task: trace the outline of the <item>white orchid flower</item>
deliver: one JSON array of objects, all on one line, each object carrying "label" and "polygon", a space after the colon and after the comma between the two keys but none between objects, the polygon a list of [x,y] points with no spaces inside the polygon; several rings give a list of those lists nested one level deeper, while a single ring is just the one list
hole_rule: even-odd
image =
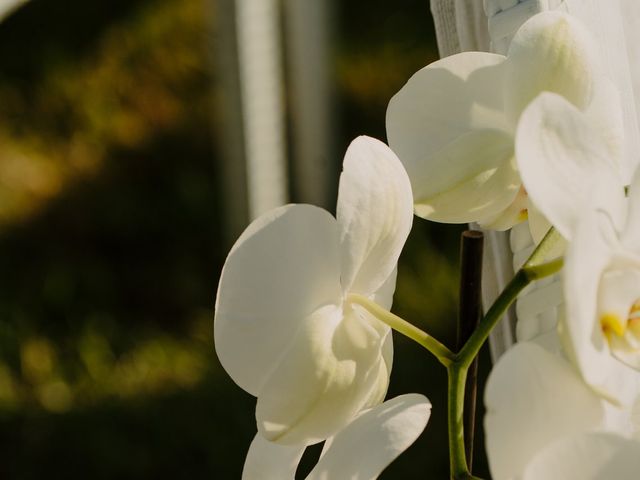
[{"label": "white orchid flower", "polygon": [[592,480],[637,480],[640,470],[640,441],[627,439],[619,435],[600,433],[591,433],[561,439],[551,444],[537,455],[527,466],[520,480],[564,480],[569,479]]},{"label": "white orchid flower", "polygon": [[611,429],[607,416],[607,403],[598,396],[584,383],[571,364],[559,355],[531,342],[523,342],[517,344],[502,356],[491,372],[485,390],[486,413],[484,422],[486,438],[485,443],[493,480],[506,480],[520,477],[529,462],[546,446],[557,439],[580,434],[586,431],[606,430]]},{"label": "white orchid flower", "polygon": [[[343,478],[350,478],[362,480],[373,480],[399,455],[413,443],[425,428],[431,413],[431,404],[424,396],[417,394],[405,394],[397,397],[362,413],[352,422],[325,443],[320,459],[306,480],[329,480]],[[293,480],[301,457],[304,451],[305,446],[285,446],[269,442],[258,433],[251,444],[245,463],[242,480]]]},{"label": "white orchid flower", "polygon": [[[623,158],[618,141],[621,130],[616,130],[616,124],[603,128],[602,119],[582,112],[560,95],[545,92],[530,104],[521,117],[516,136],[516,153],[521,177],[530,199],[536,207],[567,240],[571,240],[579,220],[587,208],[599,208],[609,212],[616,223],[620,223],[625,210],[624,185],[621,174]],[[622,118],[622,113],[617,104],[612,104],[610,118]]]},{"label": "white orchid flower", "polygon": [[579,109],[601,119],[603,126],[615,126],[610,136],[613,144],[620,144],[618,125],[622,120],[616,116],[619,112],[610,105],[618,101],[612,85],[602,74],[593,41],[584,27],[568,14],[550,11],[538,14],[527,21],[516,34],[506,56],[482,52],[465,52],[439,60],[418,71],[390,101],[387,112],[387,132],[390,145],[406,167],[413,187],[415,211],[418,216],[439,222],[454,223],[478,222],[485,228],[506,229],[530,216],[538,240],[547,230],[536,225],[544,219],[531,210],[526,191],[522,186],[513,150],[519,151],[515,134],[521,113],[532,100],[544,91],[554,92],[564,97]]},{"label": "white orchid flower", "polygon": [[256,412],[258,431],[267,440],[290,445],[306,445],[321,441],[335,434],[363,409],[381,402],[386,394],[392,362],[392,337],[390,328],[362,309],[354,308],[346,299],[351,292],[366,296],[388,309],[392,303],[397,261],[412,225],[412,198],[410,184],[402,164],[386,145],[372,138],[360,137],[351,143],[346,153],[340,183],[336,219],[322,209],[308,205],[289,205],[276,209],[253,222],[240,237],[229,254],[222,272],[217,296],[214,329],[216,350],[222,365],[239,386],[258,398]]},{"label": "white orchid flower", "polygon": [[635,400],[640,373],[634,370],[640,369],[640,234],[640,177],[636,176],[627,199],[620,173],[622,158],[612,144],[607,132],[591,117],[582,113],[559,95],[544,94],[534,101],[522,116],[517,135],[518,161],[523,181],[531,199],[562,235],[570,241],[565,258],[564,279],[566,314],[561,316],[560,327],[569,354],[575,361],[587,383],[613,402],[627,405]]}]

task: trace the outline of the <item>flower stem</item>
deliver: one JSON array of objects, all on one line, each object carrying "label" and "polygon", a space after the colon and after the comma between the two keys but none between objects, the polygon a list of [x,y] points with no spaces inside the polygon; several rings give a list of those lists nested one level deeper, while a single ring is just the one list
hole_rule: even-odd
[{"label": "flower stem", "polygon": [[519,293],[533,281],[546,277],[558,272],[562,268],[563,262],[561,257],[545,263],[540,263],[561,237],[555,231],[551,229],[524,265],[514,276],[489,309],[472,335],[456,356],[456,360],[468,368],[478,354],[482,346],[495,326],[502,317],[504,313],[517,297]]},{"label": "flower stem", "polygon": [[562,239],[558,233],[551,229],[523,266],[515,275],[487,312],[475,330],[447,368],[448,374],[448,422],[451,478],[455,480],[474,479],[470,472],[465,451],[464,415],[465,405],[465,386],[468,373],[482,346],[497,323],[522,290],[533,281],[554,274],[562,268],[563,262],[561,258],[544,263],[546,258],[549,254]]},{"label": "flower stem", "polygon": [[470,473],[467,464],[464,439],[464,423],[463,419],[464,409],[464,398],[467,370],[459,364],[455,363],[449,366],[447,370],[448,374],[448,432],[449,436],[450,470],[452,480],[457,480],[470,477]]},{"label": "flower stem", "polygon": [[378,319],[400,333],[420,344],[431,353],[447,368],[452,362],[455,354],[443,344],[422,330],[398,316],[381,307],[381,306],[362,295],[358,294],[349,294],[347,301],[362,307]]}]

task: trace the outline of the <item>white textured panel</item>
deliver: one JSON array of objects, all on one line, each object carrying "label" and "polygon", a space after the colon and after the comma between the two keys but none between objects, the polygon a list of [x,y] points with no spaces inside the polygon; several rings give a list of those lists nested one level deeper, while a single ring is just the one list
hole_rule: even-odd
[{"label": "white textured panel", "polygon": [[252,219],[271,209],[287,203],[286,161],[284,138],[282,65],[280,47],[280,28],[278,2],[274,0],[236,0],[236,15],[244,132],[246,149],[249,205],[249,214]]},{"label": "white textured panel", "polygon": [[292,181],[294,198],[296,202],[313,204],[328,209],[334,209],[335,195],[328,195],[335,190],[328,185],[335,180],[331,175],[336,156],[331,142],[335,138],[332,122],[332,97],[330,75],[331,59],[330,22],[330,10],[331,2],[312,0],[286,0],[284,4],[286,16],[286,37],[288,73],[291,85],[289,92],[293,144]]}]

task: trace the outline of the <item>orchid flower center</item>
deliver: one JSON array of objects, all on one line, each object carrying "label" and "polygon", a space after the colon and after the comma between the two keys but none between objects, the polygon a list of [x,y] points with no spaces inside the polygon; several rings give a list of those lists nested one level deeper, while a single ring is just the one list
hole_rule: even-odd
[{"label": "orchid flower center", "polygon": [[610,269],[605,271],[602,277],[598,297],[598,317],[601,329],[613,355],[621,361],[632,367],[640,369],[640,272],[635,269]]},{"label": "orchid flower center", "polygon": [[600,321],[602,330],[606,337],[610,340],[611,336],[615,335],[619,337],[624,337],[627,331],[640,339],[640,299],[637,299],[632,305],[626,318],[612,312],[604,313],[600,316]]}]

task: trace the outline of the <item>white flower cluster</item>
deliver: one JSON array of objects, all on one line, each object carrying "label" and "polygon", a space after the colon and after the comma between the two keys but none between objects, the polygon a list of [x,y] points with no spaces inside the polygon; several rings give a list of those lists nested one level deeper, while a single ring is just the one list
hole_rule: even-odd
[{"label": "white flower cluster", "polygon": [[585,28],[570,15],[547,11],[530,18],[516,34],[506,56],[471,51],[438,61],[417,72],[392,100],[386,117],[390,145],[406,166],[412,182],[417,215],[431,220],[451,223],[475,221],[489,228],[506,229],[527,218],[534,240],[539,241],[552,224],[566,241],[563,280],[565,305],[556,332],[518,344],[495,365],[485,393],[487,450],[494,479],[637,479],[640,473],[640,424],[633,414],[639,399],[640,370],[640,173],[632,181],[625,194],[624,164],[631,152],[623,152],[623,117],[617,93],[594,53],[598,51]]},{"label": "white flower cluster", "polygon": [[431,407],[426,397],[412,393],[384,402],[394,353],[389,326],[349,300],[351,294],[361,295],[387,309],[391,306],[399,254],[411,228],[413,213],[430,220],[451,223],[477,222],[487,228],[507,229],[527,218],[536,242],[553,226],[567,241],[555,254],[565,256],[563,275],[565,307],[556,332],[515,345],[494,367],[485,393],[487,450],[494,479],[637,479],[640,472],[640,425],[634,415],[640,388],[640,173],[630,183],[620,175],[630,152],[623,152],[623,120],[617,92],[601,66],[588,31],[571,17],[554,11],[533,16],[515,35],[507,56],[472,51],[442,59],[417,72],[391,101],[386,115],[390,147],[366,136],[354,140],[346,153],[339,188],[337,218],[311,205],[286,205],[252,222],[231,250],[221,275],[215,311],[215,344],[221,363],[237,384],[257,398],[256,416],[258,432],[248,452],[243,479],[291,479],[307,445],[325,441],[323,454],[308,479],[354,478],[372,479],[417,438],[428,421]]}]

